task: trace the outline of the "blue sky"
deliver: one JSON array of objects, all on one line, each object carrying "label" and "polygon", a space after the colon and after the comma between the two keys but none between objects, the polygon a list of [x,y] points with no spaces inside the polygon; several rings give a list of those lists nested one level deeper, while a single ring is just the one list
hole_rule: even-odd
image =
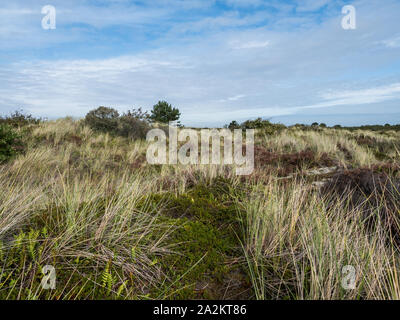
[{"label": "blue sky", "polygon": [[[145,0],[80,0],[16,0],[0,3],[0,115],[21,108],[37,116],[53,118],[69,115],[82,118],[89,110],[101,105],[113,107],[121,111],[134,107],[141,107],[148,110],[159,100],[167,100],[182,111],[182,122],[187,125],[202,126],[219,126],[234,120],[240,121],[258,116],[287,124],[321,122],[332,124],[352,125],[372,123],[400,123],[400,0],[361,0],[357,1],[325,0]],[[356,8],[357,29],[345,30],[341,27],[342,7],[349,3]],[[57,11],[56,30],[43,30],[41,25],[43,5],[53,5]]]}]

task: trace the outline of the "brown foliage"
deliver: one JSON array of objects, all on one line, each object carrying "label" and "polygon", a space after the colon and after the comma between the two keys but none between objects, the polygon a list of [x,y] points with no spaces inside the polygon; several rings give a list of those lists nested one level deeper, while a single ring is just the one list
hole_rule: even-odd
[{"label": "brown foliage", "polygon": [[375,145],[376,145],[377,141],[375,138],[366,136],[365,135],[361,135],[356,138],[356,142],[360,145],[362,145],[372,147]]},{"label": "brown foliage", "polygon": [[269,166],[279,167],[278,172],[278,176],[286,176],[291,174],[305,167],[311,168],[331,166],[334,165],[334,161],[325,153],[322,154],[318,157],[315,152],[309,149],[300,152],[292,153],[278,153],[269,151],[266,149],[256,145],[254,150],[255,156],[255,164],[256,168],[260,168],[264,167]]},{"label": "brown foliage", "polygon": [[[332,177],[331,181],[326,184],[321,190],[322,194],[325,195],[332,204],[339,200],[343,202],[343,205],[347,206],[351,209],[357,209],[362,211],[362,219],[368,228],[372,228],[379,222],[384,226],[391,238],[400,244],[400,221],[399,217],[400,203],[400,180],[394,178],[383,172],[377,172],[369,168],[367,169],[358,169],[350,170],[338,173]],[[343,212],[351,212],[348,209]]]},{"label": "brown foliage", "polygon": [[66,141],[76,144],[77,146],[81,146],[83,142],[83,139],[80,137],[74,134],[70,134],[70,135],[66,137]]},{"label": "brown foliage", "polygon": [[351,153],[346,147],[339,143],[338,142],[337,147],[345,156],[345,159],[349,161],[350,161],[354,158],[353,157]]}]

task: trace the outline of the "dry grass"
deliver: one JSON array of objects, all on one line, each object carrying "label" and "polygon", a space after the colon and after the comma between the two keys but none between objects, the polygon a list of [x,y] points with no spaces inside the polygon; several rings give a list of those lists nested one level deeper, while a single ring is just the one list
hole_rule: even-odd
[{"label": "dry grass", "polygon": [[[63,119],[32,126],[31,132],[26,139],[28,150],[13,161],[0,167],[0,255],[2,266],[0,270],[0,297],[6,299],[137,299],[175,297],[184,287],[197,285],[185,282],[186,274],[196,268],[197,264],[187,265],[187,272],[175,278],[166,270],[164,262],[171,256],[183,254],[175,251],[179,243],[172,243],[173,235],[182,226],[163,215],[165,203],[147,200],[153,194],[168,193],[178,196],[190,191],[195,185],[204,184],[212,188],[217,177],[224,177],[232,190],[231,199],[235,203],[241,222],[238,237],[243,250],[235,259],[242,267],[251,286],[248,298],[269,299],[398,299],[400,294],[398,275],[399,256],[395,244],[387,239],[383,223],[377,222],[373,229],[364,227],[361,210],[347,206],[343,198],[332,205],[305,177],[282,182],[276,179],[284,162],[270,163],[257,169],[253,176],[239,181],[231,167],[211,165],[173,166],[149,166],[145,159],[147,143],[95,133],[77,121]],[[328,156],[337,166],[345,168],[369,167],[389,162],[398,164],[400,157],[398,148],[399,133],[391,132],[385,134],[329,129],[317,131],[303,131],[299,129],[288,129],[275,136],[258,136],[256,144],[271,153],[278,155],[293,154],[311,150],[315,156],[314,167],[318,167],[318,160]],[[40,286],[41,269],[45,264],[54,264],[58,273],[58,286],[56,291],[44,290]],[[356,270],[356,288],[352,290],[342,288],[342,267],[352,265]],[[381,160],[374,146],[385,148],[387,159]],[[360,143],[360,135],[374,141],[373,146]],[[306,163],[295,168],[296,172],[309,169]]]},{"label": "dry grass", "polygon": [[[394,243],[387,242],[383,223],[377,223],[373,230],[367,230],[363,224],[362,212],[357,210],[346,210],[340,200],[328,207],[323,199],[309,186],[300,181],[282,188],[275,180],[271,180],[267,186],[260,187],[257,195],[246,204],[246,222],[244,229],[246,237],[243,245],[256,294],[257,299],[395,299],[399,298],[398,261],[398,254]],[[350,265],[356,269],[355,290],[346,290],[341,286],[345,276],[342,272],[342,267]]]}]

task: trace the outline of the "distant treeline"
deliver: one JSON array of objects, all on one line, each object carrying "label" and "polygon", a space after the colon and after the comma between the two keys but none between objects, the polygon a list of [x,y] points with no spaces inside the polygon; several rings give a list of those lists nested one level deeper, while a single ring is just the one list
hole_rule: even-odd
[{"label": "distant treeline", "polygon": [[[266,129],[272,133],[279,131],[285,128],[299,128],[305,130],[313,130],[321,128],[326,128],[330,127],[323,123],[319,123],[315,122],[310,125],[302,124],[297,124],[289,126],[285,126],[284,124],[277,123],[273,123],[268,120],[263,120],[262,118],[258,118],[254,120],[247,120],[240,124],[236,121],[232,121],[229,125],[225,125],[224,128],[235,129]],[[358,130],[383,131],[387,131],[391,130],[396,131],[400,131],[400,124],[392,125],[386,124],[384,125],[374,125],[352,126],[347,126],[335,125],[331,127],[335,129]]]},{"label": "distant treeline", "polygon": [[[324,123],[319,123],[315,122],[309,125],[299,123],[294,125],[289,126],[279,123],[273,123],[269,120],[258,118],[253,120],[247,120],[239,124],[237,121],[232,121],[224,128],[235,129],[262,129],[271,134],[278,132],[286,128],[299,128],[305,130],[314,130],[320,128],[329,128],[351,130],[390,131],[388,130],[400,131],[400,124],[392,125],[388,124],[382,125],[343,126],[340,125],[328,126]],[[165,101],[161,101],[152,108],[151,115],[146,112],[143,112],[141,108],[129,111],[121,117],[143,121],[154,121],[164,123],[171,121],[178,120],[181,114],[178,109],[174,108]],[[36,118],[29,114],[25,113],[21,110],[13,113],[7,116],[0,116],[0,124],[7,125],[14,127],[22,127],[29,124],[38,124],[45,119],[40,118]],[[101,118],[101,121],[113,119],[110,113],[117,115],[116,118],[120,117],[118,113],[115,109],[103,107],[93,110],[86,115],[86,120],[94,115],[96,119]],[[179,127],[183,125],[178,122]]]},{"label": "distant treeline", "polygon": [[[361,129],[362,130],[381,131],[387,131],[389,130],[400,131],[400,124],[393,125],[387,124],[385,125],[367,125],[355,127],[344,127],[345,129],[350,130],[357,130]],[[336,125],[335,127],[337,127]]]}]

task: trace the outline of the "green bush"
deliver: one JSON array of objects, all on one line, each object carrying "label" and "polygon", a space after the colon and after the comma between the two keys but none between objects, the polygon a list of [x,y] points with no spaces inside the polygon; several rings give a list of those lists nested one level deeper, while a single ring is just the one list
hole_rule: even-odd
[{"label": "green bush", "polygon": [[235,121],[233,121],[226,127],[229,128],[230,130],[239,129],[241,128],[238,122],[234,120]]},{"label": "green bush", "polygon": [[263,120],[262,118],[258,118],[254,120],[248,120],[242,123],[241,125],[242,129],[259,129],[261,134],[262,133],[272,135],[277,133],[281,131],[286,128],[285,125],[281,124],[276,124],[272,123],[268,120]]},{"label": "green bush", "polygon": [[145,138],[147,133],[150,128],[148,121],[149,115],[140,109],[136,110],[134,109],[129,111],[121,116],[119,115],[118,111],[112,108],[104,107],[102,106],[88,113],[85,118],[85,123],[94,130],[131,138],[138,139]]},{"label": "green bush", "polygon": [[156,122],[164,123],[168,123],[174,121],[179,120],[181,114],[177,108],[173,108],[170,104],[165,101],[160,101],[155,105],[154,104],[153,109],[151,112],[151,119]]},{"label": "green bush", "polygon": [[0,124],[0,163],[3,163],[7,161],[24,149],[21,142],[20,137],[13,129],[13,128],[7,125]]},{"label": "green bush", "polygon": [[143,111],[142,108],[140,108],[136,109],[128,110],[127,113],[124,114],[124,116],[132,117],[137,119],[143,121],[149,122],[150,120],[150,116],[147,111]]},{"label": "green bush", "polygon": [[104,132],[115,132],[118,126],[118,122],[119,114],[117,110],[103,106],[91,111],[86,115],[85,119],[85,123],[89,126],[94,130]]},{"label": "green bush", "polygon": [[144,139],[147,133],[150,129],[148,122],[139,118],[133,112],[129,112],[121,116],[118,120],[118,125],[116,133],[121,136],[127,137],[135,139]]},{"label": "green bush", "polygon": [[43,120],[39,118],[35,118],[31,115],[29,114],[25,114],[22,110],[20,111],[16,111],[9,116],[4,117],[0,117],[0,125],[3,124],[8,125],[14,127],[23,127],[32,124],[38,124]]},{"label": "green bush", "polygon": [[258,118],[254,120],[248,120],[242,123],[241,126],[244,129],[261,129],[271,125],[270,121],[266,120],[262,120],[262,118]]}]

